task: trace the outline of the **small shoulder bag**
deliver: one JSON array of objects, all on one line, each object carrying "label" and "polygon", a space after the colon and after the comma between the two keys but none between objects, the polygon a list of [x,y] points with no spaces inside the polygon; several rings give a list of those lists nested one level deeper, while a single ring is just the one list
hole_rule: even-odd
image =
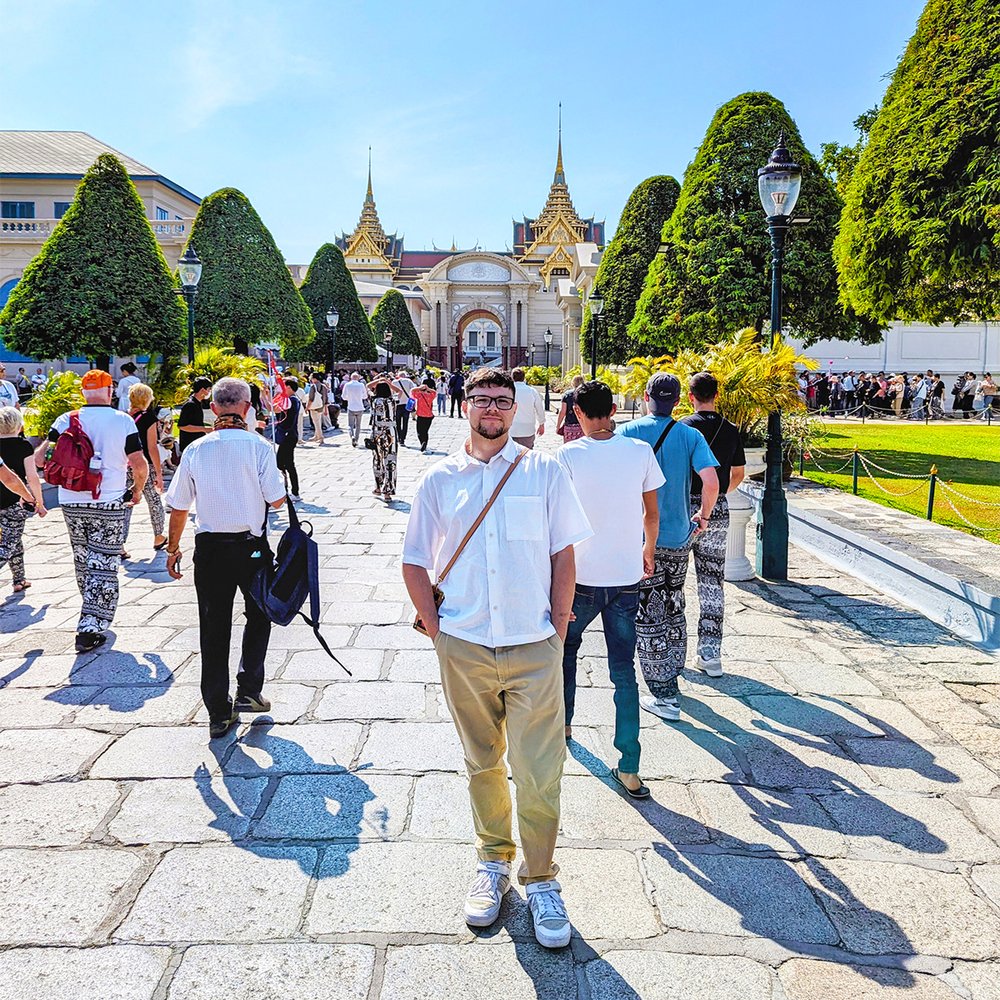
[{"label": "small shoulder bag", "polygon": [[[483,509],[464,537],[432,588],[432,592],[436,608],[440,608],[444,598],[444,594],[440,587],[464,549],[475,533],[501,492],[504,486],[526,453],[528,449],[523,449],[502,478],[486,503]],[[413,628],[424,635],[429,635],[423,621],[418,613],[413,623]]]}]

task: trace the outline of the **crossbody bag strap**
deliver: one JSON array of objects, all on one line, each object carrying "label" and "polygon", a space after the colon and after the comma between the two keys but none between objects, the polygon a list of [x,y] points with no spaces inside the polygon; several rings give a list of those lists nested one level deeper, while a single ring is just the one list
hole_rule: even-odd
[{"label": "crossbody bag strap", "polygon": [[660,448],[669,434],[676,424],[676,421],[671,418],[670,422],[661,434],[654,447],[654,454],[658,454]]},{"label": "crossbody bag strap", "polygon": [[438,578],[437,585],[441,584],[452,568],[469,541],[479,527],[508,480],[529,449],[523,449],[499,482],[483,509],[460,543],[457,549]]}]

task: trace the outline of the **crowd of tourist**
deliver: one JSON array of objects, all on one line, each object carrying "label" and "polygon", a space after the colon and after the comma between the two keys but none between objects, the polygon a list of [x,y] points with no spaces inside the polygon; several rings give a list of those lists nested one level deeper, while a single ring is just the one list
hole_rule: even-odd
[{"label": "crowd of tourist", "polygon": [[810,411],[821,412],[829,417],[847,416],[923,420],[945,419],[949,410],[952,416],[987,420],[1000,418],[1000,397],[995,380],[988,371],[979,376],[970,371],[957,376],[950,388],[940,374],[929,369],[921,374],[851,371],[839,373],[801,373],[799,377],[800,396]]}]

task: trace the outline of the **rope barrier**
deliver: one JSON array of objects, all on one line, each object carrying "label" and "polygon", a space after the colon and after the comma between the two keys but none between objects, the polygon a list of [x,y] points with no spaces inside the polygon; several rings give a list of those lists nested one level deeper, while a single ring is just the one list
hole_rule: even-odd
[{"label": "rope barrier", "polygon": [[840,473],[852,465],[853,457],[847,459],[847,461],[841,466],[834,470],[825,469],[816,459],[811,457],[810,461],[817,467],[819,471],[829,475],[835,475]]},{"label": "rope barrier", "polygon": [[885,468],[870,460],[865,458],[863,454],[859,452],[859,458],[865,466],[870,465],[874,468],[883,473],[894,476],[898,478],[914,480],[918,479],[929,480],[931,475],[915,475],[907,473],[900,473]]},{"label": "rope barrier", "polygon": [[970,503],[994,509],[1000,509],[1000,503],[994,503],[967,496],[956,489],[950,484],[939,479],[938,484],[942,489]]},{"label": "rope barrier", "polygon": [[944,500],[959,519],[967,526],[977,531],[987,534],[1000,532],[1000,527],[989,528],[975,524],[962,514],[948,496],[944,493]]},{"label": "rope barrier", "polygon": [[[886,488],[873,476],[868,467],[868,463],[859,454],[859,458],[866,473],[878,489],[890,496],[897,498],[905,498],[922,491],[925,487],[924,483],[922,482],[912,490],[901,493],[895,492]],[[930,476],[918,477],[922,480],[930,480]],[[917,477],[904,477],[907,478],[919,478]]]}]

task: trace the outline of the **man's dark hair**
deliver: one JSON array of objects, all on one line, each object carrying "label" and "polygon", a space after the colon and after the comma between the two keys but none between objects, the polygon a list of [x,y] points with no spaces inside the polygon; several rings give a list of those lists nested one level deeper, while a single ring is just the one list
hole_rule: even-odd
[{"label": "man's dark hair", "polygon": [[596,380],[586,382],[574,391],[574,402],[589,419],[600,419],[611,415],[613,404],[613,396],[610,389],[605,383]]},{"label": "man's dark hair", "polygon": [[517,367],[512,370],[511,375],[515,382],[521,382],[525,381],[525,374],[524,369],[520,367]]},{"label": "man's dark hair", "polygon": [[514,381],[510,374],[502,370],[484,367],[478,369],[466,379],[465,388],[466,396],[472,395],[477,388],[507,388],[514,392]]},{"label": "man's dark hair", "polygon": [[692,375],[689,381],[689,390],[700,403],[708,403],[715,399],[718,393],[718,381],[711,373],[704,371]]},{"label": "man's dark hair", "polygon": [[297,378],[293,377],[289,377],[284,380],[286,384],[294,393],[299,387],[299,383]]},{"label": "man's dark hair", "polygon": [[205,377],[197,377],[192,384],[192,392],[195,393],[199,391],[212,388],[212,384],[211,380]]}]

